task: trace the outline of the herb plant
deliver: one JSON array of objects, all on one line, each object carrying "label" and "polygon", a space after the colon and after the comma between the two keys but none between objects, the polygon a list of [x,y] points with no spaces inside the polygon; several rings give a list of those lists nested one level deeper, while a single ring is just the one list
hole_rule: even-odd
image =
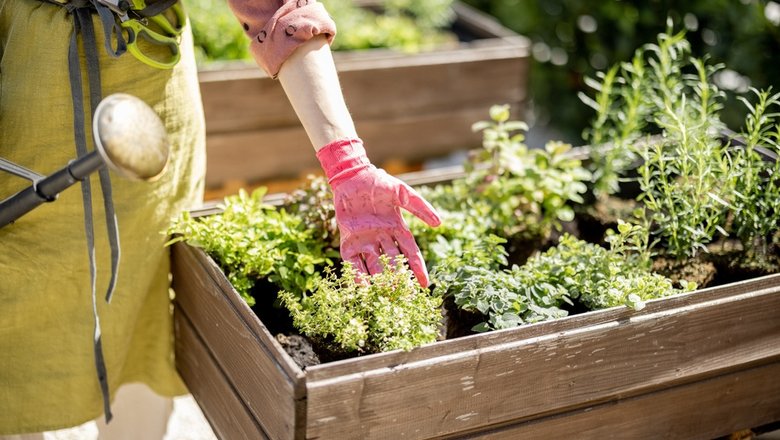
[{"label": "herb plant", "polygon": [[772,236],[780,227],[780,162],[777,157],[780,152],[780,116],[777,112],[777,108],[780,104],[780,93],[771,94],[771,89],[764,91],[752,90],[756,97],[756,102],[752,103],[746,98],[740,97],[749,110],[743,134],[745,145],[735,151],[734,166],[740,172],[736,181],[735,197],[733,201],[734,227],[736,234],[750,252],[751,256],[760,262],[768,257]]},{"label": "herb plant", "polygon": [[330,247],[334,249],[338,248],[340,241],[340,236],[335,216],[335,210],[332,192],[324,176],[307,176],[306,182],[286,196],[284,203],[286,210],[292,214],[301,217],[304,223],[314,230],[313,237],[320,239]]},{"label": "herb plant", "polygon": [[583,201],[582,195],[587,189],[585,182],[591,177],[578,158],[571,156],[571,145],[554,142],[548,143],[545,149],[530,149],[523,143],[524,137],[522,133],[527,127],[524,122],[510,120],[509,105],[492,106],[490,112],[491,120],[474,123],[473,130],[483,132],[483,149],[473,150],[465,167],[467,175],[450,183],[422,189],[422,194],[438,211],[442,217],[442,226],[432,230],[414,218],[409,218],[410,226],[421,247],[429,265],[434,265],[455,251],[479,241],[486,235],[493,234],[515,240],[544,241],[552,231],[561,227],[561,222],[572,220],[574,215],[573,205]]},{"label": "herb plant", "polygon": [[[719,235],[728,235],[723,226],[734,194],[732,185],[734,173],[729,153],[719,134],[723,126],[719,119],[724,94],[713,84],[712,77],[723,66],[710,66],[706,61],[692,57],[684,32],[673,34],[669,31],[659,35],[657,44],[649,44],[636,52],[632,62],[611,69],[602,76],[602,83],[593,85],[598,91],[595,99],[584,98],[597,112],[593,127],[588,133],[594,145],[594,168],[599,170],[595,187],[605,193],[615,192],[621,175],[629,168],[636,157],[642,158],[637,170],[642,193],[638,199],[644,204],[653,236],[666,253],[679,260],[694,257]],[[649,142],[643,138],[654,132],[660,134]]]},{"label": "herb plant", "polygon": [[398,258],[393,263],[384,254],[380,258],[385,270],[381,273],[369,276],[358,275],[350,263],[342,264],[341,275],[337,276],[331,269],[326,269],[324,277],[316,282],[312,293],[302,296],[286,291],[280,292],[279,297],[290,312],[295,327],[303,333],[325,344],[334,344],[338,349],[349,352],[372,353],[397,349],[407,350],[437,340],[441,318],[440,298],[424,289],[415,281],[403,258]]},{"label": "herb plant", "polygon": [[497,271],[496,267],[505,262],[505,252],[499,245],[502,239],[488,239],[484,244],[468,250],[460,257],[451,257],[438,266],[432,275],[436,281],[436,289],[443,296],[450,295],[461,309],[482,314],[487,320],[476,325],[472,330],[481,331],[505,328],[567,316],[566,306],[576,301],[591,310],[624,305],[637,310],[643,308],[646,301],[696,289],[695,284],[681,281],[682,288],[676,288],[669,279],[651,271],[647,242],[648,234],[644,226],[621,222],[617,232],[611,232],[609,249],[576,238],[569,234],[564,234],[556,245],[545,252],[532,257],[523,265]]},{"label": "herb plant", "polygon": [[242,190],[236,195],[225,198],[222,214],[193,218],[187,211],[173,221],[167,232],[175,237],[168,244],[184,241],[191,245],[202,248],[219,262],[229,281],[250,306],[254,304],[254,299],[249,292],[257,279],[266,278],[297,296],[315,287],[321,268],[333,265],[333,258],[338,254],[327,249],[325,244],[301,218],[264,203],[265,188],[260,188],[250,195]]}]

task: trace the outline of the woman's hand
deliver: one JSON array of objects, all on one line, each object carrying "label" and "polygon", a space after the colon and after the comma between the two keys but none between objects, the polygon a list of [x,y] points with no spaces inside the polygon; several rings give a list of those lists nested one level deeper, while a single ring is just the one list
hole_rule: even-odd
[{"label": "woman's hand", "polygon": [[400,208],[404,208],[434,228],[440,224],[440,220],[432,206],[407,184],[370,164],[360,139],[347,139],[333,142],[320,149],[317,154],[333,191],[336,216],[341,238],[340,252],[343,259],[350,262],[359,271],[370,274],[380,273],[383,269],[378,256],[385,254],[392,258],[402,254],[406,257],[409,265],[422,287],[430,285],[424,261],[415,240],[401,215]]}]

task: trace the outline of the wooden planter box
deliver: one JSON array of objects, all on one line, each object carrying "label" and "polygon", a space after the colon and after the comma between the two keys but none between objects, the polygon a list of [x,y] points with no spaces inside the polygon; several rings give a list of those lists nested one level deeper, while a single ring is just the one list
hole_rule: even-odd
[{"label": "wooden planter box", "polygon": [[[514,115],[522,117],[526,94],[529,41],[500,25],[496,20],[461,3],[455,3],[455,30],[470,40],[432,51],[412,55],[386,50],[373,50],[333,53],[344,94],[360,135],[366,143],[372,161],[380,166],[389,159],[419,161],[456,151],[480,146],[481,135],[470,131],[473,122],[487,118],[489,107],[494,104],[512,104]],[[296,177],[319,168],[309,140],[278,82],[269,78],[257,66],[242,63],[224,66],[218,70],[200,71],[200,85],[206,119],[208,154],[207,189],[279,178]]]},{"label": "wooden planter box", "polygon": [[[176,358],[178,370],[220,439],[423,439],[652,438],[709,439],[780,420],[780,274],[651,301],[639,313],[620,307],[576,315],[562,319],[434,343],[408,352],[397,351],[317,365],[303,370],[298,367],[235,291],[213,261],[199,249],[178,242],[173,248],[173,280],[175,291]],[[414,185],[426,179],[409,179]]]}]

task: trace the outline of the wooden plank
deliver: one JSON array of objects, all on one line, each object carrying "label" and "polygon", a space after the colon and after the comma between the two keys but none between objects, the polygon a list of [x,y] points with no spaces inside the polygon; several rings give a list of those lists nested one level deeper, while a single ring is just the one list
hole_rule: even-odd
[{"label": "wooden plank", "polygon": [[191,321],[223,371],[255,418],[272,439],[291,439],[296,437],[296,429],[305,409],[303,373],[283,351],[245,303],[241,300],[215,265],[199,250],[179,243],[172,248],[173,287],[176,293],[175,304]]},{"label": "wooden plank", "polygon": [[[408,352],[396,351],[383,353],[310,367],[307,371],[307,381],[323,381],[348,375],[390,368],[399,365],[426,361],[440,357],[447,357],[461,353],[481,350],[513,343],[517,341],[527,341],[584,328],[600,326],[616,322],[623,322],[643,316],[670,312],[713,301],[725,300],[749,292],[759,292],[763,294],[780,291],[780,274],[776,274],[709,288],[667,298],[649,301],[644,309],[638,312],[624,307],[617,307],[580,314],[550,321],[526,325],[515,328],[489,332],[438,342]],[[416,172],[409,180],[419,178]]]},{"label": "wooden plank", "polygon": [[[506,56],[503,49],[490,47],[476,50],[430,54],[426,56],[389,54],[378,59],[362,56],[353,60],[345,56],[335,56],[345,99],[355,120],[406,116],[487,103],[519,102],[526,99],[526,91],[528,60],[524,58]],[[207,125],[207,134],[295,126],[300,124],[278,81],[259,75],[240,75],[238,71],[200,72],[200,85]],[[259,68],[250,66],[242,68],[254,73]]]},{"label": "wooden plank", "polygon": [[308,380],[307,436],[339,439],[355,435],[361,438],[428,438],[452,434],[510,421],[641,394],[739,369],[780,356],[780,323],[775,316],[780,307],[780,292],[775,288],[635,316],[624,319],[452,354],[319,381]]},{"label": "wooden plank", "polygon": [[262,428],[255,420],[219,367],[183,312],[179,308],[175,314],[176,343],[176,366],[181,376],[218,438],[223,439],[265,439],[269,438]]},{"label": "wooden plank", "polygon": [[[208,167],[206,182],[207,187],[218,187],[220,183],[230,179],[239,179],[250,183],[259,179],[273,177],[297,176],[300,170],[319,166],[309,140],[301,127],[212,135],[208,139],[207,157]],[[445,155],[454,151],[477,148],[481,142],[481,135],[470,130],[472,123],[486,118],[489,105],[483,107],[391,120],[370,120],[356,121],[357,129],[365,143],[369,157],[375,164],[389,159],[402,157],[408,160],[421,160]]]},{"label": "wooden plank", "polygon": [[608,439],[612,438],[629,439],[655,439],[708,440],[780,420],[780,362],[736,372],[632,398],[618,400],[583,409],[463,437],[448,437],[487,440],[544,439]]}]

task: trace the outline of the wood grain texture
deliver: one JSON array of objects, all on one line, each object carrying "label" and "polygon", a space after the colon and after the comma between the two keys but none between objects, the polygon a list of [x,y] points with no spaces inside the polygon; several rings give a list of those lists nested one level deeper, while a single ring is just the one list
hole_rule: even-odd
[{"label": "wood grain texture", "polygon": [[484,432],[450,438],[464,438],[484,440],[549,439],[652,439],[707,440],[727,436],[732,433],[780,420],[780,363],[775,363],[748,369],[627,399],[622,399],[578,410]]},{"label": "wood grain texture", "polygon": [[[249,182],[273,176],[298,176],[302,171],[320,167],[304,129],[296,127],[219,134],[211,136],[208,146],[208,161],[207,186],[216,186],[229,179],[237,179]],[[457,150],[473,149],[480,144],[481,134],[471,132],[471,123],[485,119],[490,105],[476,109],[454,110],[447,112],[393,120],[373,120],[355,121],[365,143],[368,156],[375,163],[380,163],[388,159],[402,157],[408,160],[422,160],[442,156]]]},{"label": "wood grain texture", "polygon": [[333,438],[433,438],[501,423],[584,407],[601,402],[638,395],[748,367],[780,356],[780,320],[775,319],[780,306],[780,289],[772,288],[596,324],[440,356],[317,381],[308,378],[307,436]]},{"label": "wood grain texture", "polygon": [[214,359],[182,311],[178,308],[175,317],[176,341],[176,366],[182,378],[186,383],[216,435],[222,439],[265,439],[269,438],[255,419]]},{"label": "wood grain texture", "polygon": [[[231,287],[214,263],[201,251],[179,243],[174,248],[174,280],[179,296],[175,306],[198,312],[192,319],[212,353],[243,351],[250,360],[219,362],[237,397],[264,427],[268,417],[283,418],[294,438],[442,438],[483,435],[499,438],[568,438],[581,431],[589,438],[613,436],[600,415],[621,420],[612,427],[632,433],[629,438],[687,438],[695,438],[770,422],[778,415],[776,384],[766,385],[776,370],[761,369],[780,360],[780,275],[773,275],[653,301],[638,313],[621,307],[576,315],[563,319],[435,343],[408,352],[396,351],[324,364],[301,371],[280,348]],[[405,180],[421,184],[459,175],[461,169],[405,175]],[[640,431],[650,416],[637,415],[658,404],[665,407],[652,412],[653,431]],[[267,381],[281,378],[290,384],[269,391]],[[256,411],[258,398],[275,411]],[[224,401],[223,397],[202,393],[198,399]],[[218,315],[210,311],[228,306],[234,312]],[[718,403],[716,409],[700,403],[710,399]],[[690,412],[687,418],[666,405]],[[677,426],[674,432],[663,429],[663,424]],[[632,426],[630,418],[642,420]],[[289,408],[279,414],[275,408]]]},{"label": "wood grain texture", "polygon": [[[176,293],[175,304],[191,321],[197,333],[208,347],[229,382],[265,432],[273,439],[295,439],[297,429],[302,429],[300,422],[305,405],[302,372],[283,351],[245,303],[230,286],[214,264],[199,250],[179,243],[173,246],[173,287]],[[199,387],[200,383],[187,383],[191,389]]]}]

